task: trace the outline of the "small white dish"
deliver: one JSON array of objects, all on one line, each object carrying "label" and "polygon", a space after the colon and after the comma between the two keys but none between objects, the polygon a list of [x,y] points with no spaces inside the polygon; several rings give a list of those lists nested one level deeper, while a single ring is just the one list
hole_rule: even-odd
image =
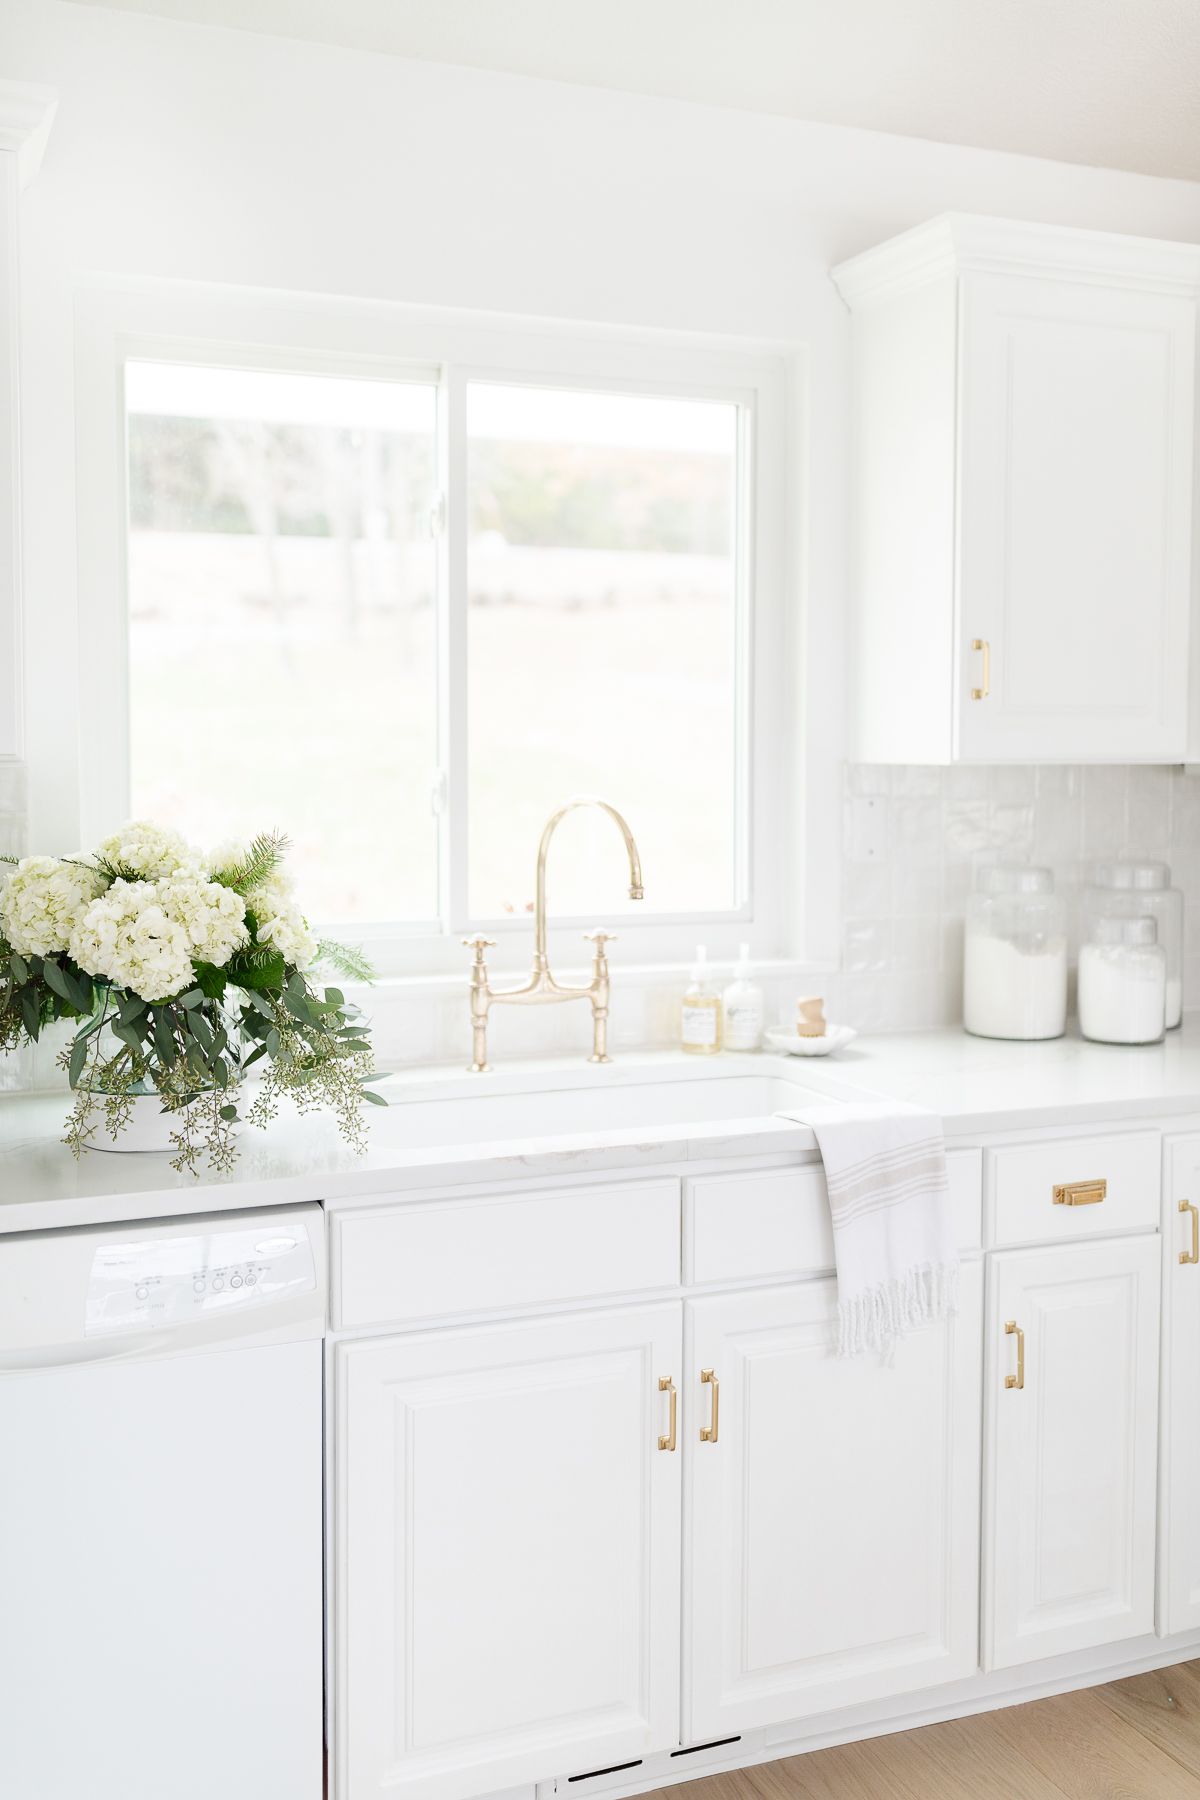
[{"label": "small white dish", "polygon": [[858,1035],[852,1027],[829,1024],[824,1035],[817,1037],[802,1037],[793,1030],[774,1029],[765,1031],[765,1041],[771,1049],[785,1054],[810,1057],[828,1055],[849,1044]]}]

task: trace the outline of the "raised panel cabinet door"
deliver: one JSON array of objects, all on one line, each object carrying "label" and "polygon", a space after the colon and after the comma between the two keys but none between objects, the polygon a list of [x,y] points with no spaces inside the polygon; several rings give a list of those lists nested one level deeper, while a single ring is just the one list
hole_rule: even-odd
[{"label": "raised panel cabinet door", "polygon": [[1195,306],[1188,298],[1068,281],[969,274],[960,283],[960,328],[957,744],[960,756],[975,760],[1137,761],[1181,758],[1186,750]]},{"label": "raised panel cabinet door", "polygon": [[1148,1633],[1154,1625],[1160,1244],[1157,1234],[995,1255],[988,1273],[984,1541],[984,1665],[993,1670]]},{"label": "raised panel cabinet door", "polygon": [[454,1800],[639,1756],[677,1743],[681,1454],[671,1447],[672,1390],[680,1387],[681,1304],[675,1303],[510,1325],[339,1345],[335,1352],[334,1752],[339,1800],[401,1794],[415,1800]]},{"label": "raised panel cabinet door", "polygon": [[1166,1140],[1164,1185],[1162,1380],[1159,1517],[1159,1629],[1162,1636],[1200,1628],[1200,1136],[1192,1135]]},{"label": "raised panel cabinet door", "polygon": [[874,1355],[842,1360],[833,1352],[837,1283],[825,1280],[688,1303],[685,1339],[688,1374],[684,1616],[684,1743],[695,1743],[969,1675],[977,1668],[979,1483],[982,1273],[978,1260],[962,1266],[959,1312],[951,1320],[923,1327],[899,1343],[891,1367]]}]

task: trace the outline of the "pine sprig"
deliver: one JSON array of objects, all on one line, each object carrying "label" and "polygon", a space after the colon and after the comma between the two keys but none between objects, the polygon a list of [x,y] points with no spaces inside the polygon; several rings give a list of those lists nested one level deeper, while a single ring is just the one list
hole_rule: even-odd
[{"label": "pine sprig", "polygon": [[318,943],[316,963],[330,968],[348,980],[369,983],[375,980],[375,970],[359,947],[344,944],[335,940],[321,939]]},{"label": "pine sprig", "polygon": [[284,832],[275,830],[256,835],[245,855],[230,867],[214,872],[212,880],[244,897],[278,871],[290,846],[290,840]]}]

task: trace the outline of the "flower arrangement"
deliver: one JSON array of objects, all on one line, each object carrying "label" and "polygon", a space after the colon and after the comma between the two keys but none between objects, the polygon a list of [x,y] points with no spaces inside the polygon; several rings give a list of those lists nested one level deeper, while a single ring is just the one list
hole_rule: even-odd
[{"label": "flower arrangement", "polygon": [[244,1118],[252,1125],[266,1124],[287,1094],[303,1112],[329,1106],[349,1144],[363,1147],[362,1102],[385,1103],[366,1086],[372,1072],[369,1031],[338,988],[316,986],[312,971],[321,963],[352,979],[370,980],[370,969],[356,950],[316,939],[300,909],[284,867],[288,839],[274,832],[203,855],[175,832],[137,821],[106,840],[91,855],[5,859],[0,869],[0,1050],[9,1050],[58,1019],[79,1022],[72,1042],[59,1059],[76,1094],[64,1139],[77,1156],[102,1120],[113,1140],[130,1124],[136,1101],[154,1098],[169,1120],[174,1167],[197,1173],[201,1154],[218,1170],[233,1166],[240,1090],[248,1069],[261,1063],[260,1080]]}]

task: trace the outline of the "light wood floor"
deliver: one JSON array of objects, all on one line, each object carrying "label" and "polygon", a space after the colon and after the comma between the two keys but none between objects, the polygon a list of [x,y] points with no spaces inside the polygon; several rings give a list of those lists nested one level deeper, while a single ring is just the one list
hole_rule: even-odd
[{"label": "light wood floor", "polygon": [[1200,1800],[1200,1660],[1105,1686],[715,1776],[659,1791],[663,1800]]}]

